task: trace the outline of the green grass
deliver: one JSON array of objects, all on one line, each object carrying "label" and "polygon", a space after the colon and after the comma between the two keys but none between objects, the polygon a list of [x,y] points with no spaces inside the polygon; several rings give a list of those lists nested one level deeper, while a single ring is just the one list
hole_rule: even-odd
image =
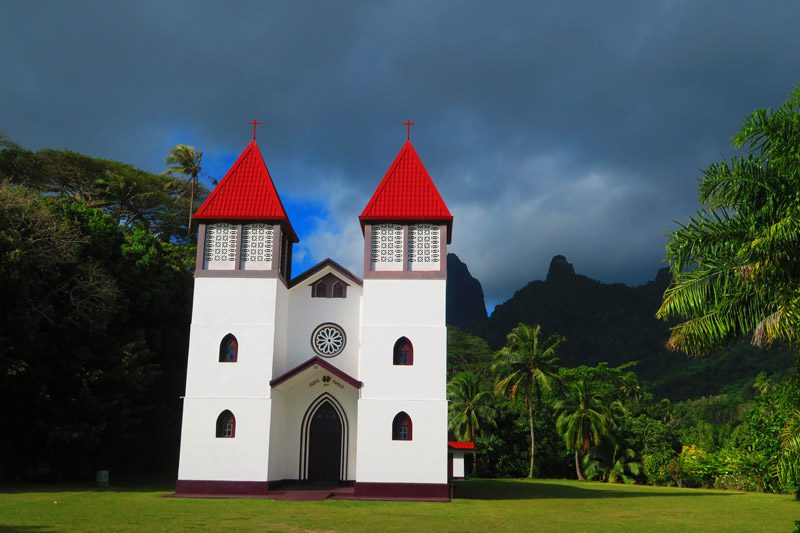
[{"label": "green grass", "polygon": [[63,531],[415,531],[496,532],[514,530],[541,531],[694,531],[793,532],[795,520],[800,520],[800,505],[791,496],[703,490],[614,485],[555,480],[472,480],[456,484],[457,499],[450,503],[379,502],[346,501],[292,502],[257,499],[182,499],[161,497],[169,490],[98,490],[0,486],[0,531],[54,532]]}]

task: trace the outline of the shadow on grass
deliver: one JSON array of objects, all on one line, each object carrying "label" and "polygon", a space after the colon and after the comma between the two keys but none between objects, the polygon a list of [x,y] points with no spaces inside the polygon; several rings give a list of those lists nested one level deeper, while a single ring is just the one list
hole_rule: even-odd
[{"label": "shadow on grass", "polygon": [[23,533],[28,532],[45,533],[49,533],[59,531],[49,526],[38,526],[20,525],[16,526],[12,525],[6,525],[0,524],[0,533],[6,533],[19,532]]},{"label": "shadow on grass", "polygon": [[174,492],[175,488],[174,482],[170,483],[162,482],[132,482],[123,484],[113,484],[107,487],[98,487],[92,484],[86,484],[66,483],[62,484],[54,483],[0,483],[0,494],[43,493],[82,492],[95,492],[100,493],[107,492],[111,493],[120,492]]},{"label": "shadow on grass", "polygon": [[594,484],[583,487],[568,483],[527,481],[519,480],[471,480],[455,484],[455,497],[459,499],[482,500],[550,499],[598,499],[602,498],[615,499],[646,497],[654,498],[659,497],[731,496],[737,493],[713,493],[697,490],[674,491],[668,490],[659,490],[655,487],[648,490],[638,490],[629,486],[624,488],[612,489],[601,488]]}]

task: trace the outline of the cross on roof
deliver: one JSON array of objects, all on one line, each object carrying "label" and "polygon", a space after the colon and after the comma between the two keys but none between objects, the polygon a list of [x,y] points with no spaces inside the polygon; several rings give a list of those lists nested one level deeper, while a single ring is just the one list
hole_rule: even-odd
[{"label": "cross on roof", "polygon": [[252,120],[254,121],[247,123],[253,125],[253,140],[257,139],[256,138],[256,131],[257,125],[263,124],[255,119]]},{"label": "cross on roof", "polygon": [[408,121],[401,123],[407,127],[407,141],[410,140],[410,129],[415,123],[410,121],[410,119],[408,119],[406,120]]}]

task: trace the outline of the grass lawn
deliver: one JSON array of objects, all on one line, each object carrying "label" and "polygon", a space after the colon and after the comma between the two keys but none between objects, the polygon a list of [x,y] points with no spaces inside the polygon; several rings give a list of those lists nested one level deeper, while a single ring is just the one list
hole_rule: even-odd
[{"label": "grass lawn", "polygon": [[169,490],[70,489],[55,487],[30,487],[0,486],[0,531],[56,532],[60,531],[377,531],[496,532],[510,530],[547,531],[693,531],[794,532],[794,521],[800,520],[800,505],[791,496],[702,490],[629,486],[557,480],[472,480],[456,484],[457,499],[450,503],[379,502],[346,501],[296,502],[261,499],[190,499],[162,498]]}]

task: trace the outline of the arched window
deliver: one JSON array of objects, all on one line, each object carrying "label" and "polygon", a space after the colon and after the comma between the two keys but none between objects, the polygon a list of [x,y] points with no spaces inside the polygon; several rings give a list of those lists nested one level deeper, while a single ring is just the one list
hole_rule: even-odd
[{"label": "arched window", "polygon": [[392,440],[399,440],[408,441],[412,440],[412,421],[408,414],[404,412],[400,412],[395,417],[392,424]]},{"label": "arched window", "polygon": [[216,427],[216,438],[234,438],[235,436],[236,423],[234,415],[228,410],[224,410],[217,418]]},{"label": "arched window", "polygon": [[227,334],[222,340],[220,344],[219,355],[219,362],[236,362],[238,359],[238,342],[235,336],[231,334]]},{"label": "arched window", "polygon": [[332,298],[345,298],[345,293],[344,284],[337,281],[333,283],[332,290]]},{"label": "arched window", "polygon": [[346,298],[347,288],[347,283],[343,281],[335,275],[330,272],[311,284],[311,294],[312,298]]},{"label": "arched window", "polygon": [[326,282],[320,281],[314,285],[313,297],[319,297],[325,298],[329,297],[328,292],[328,286]]},{"label": "arched window", "polygon": [[406,337],[402,337],[396,341],[393,351],[393,365],[413,365],[413,346],[410,340]]}]

